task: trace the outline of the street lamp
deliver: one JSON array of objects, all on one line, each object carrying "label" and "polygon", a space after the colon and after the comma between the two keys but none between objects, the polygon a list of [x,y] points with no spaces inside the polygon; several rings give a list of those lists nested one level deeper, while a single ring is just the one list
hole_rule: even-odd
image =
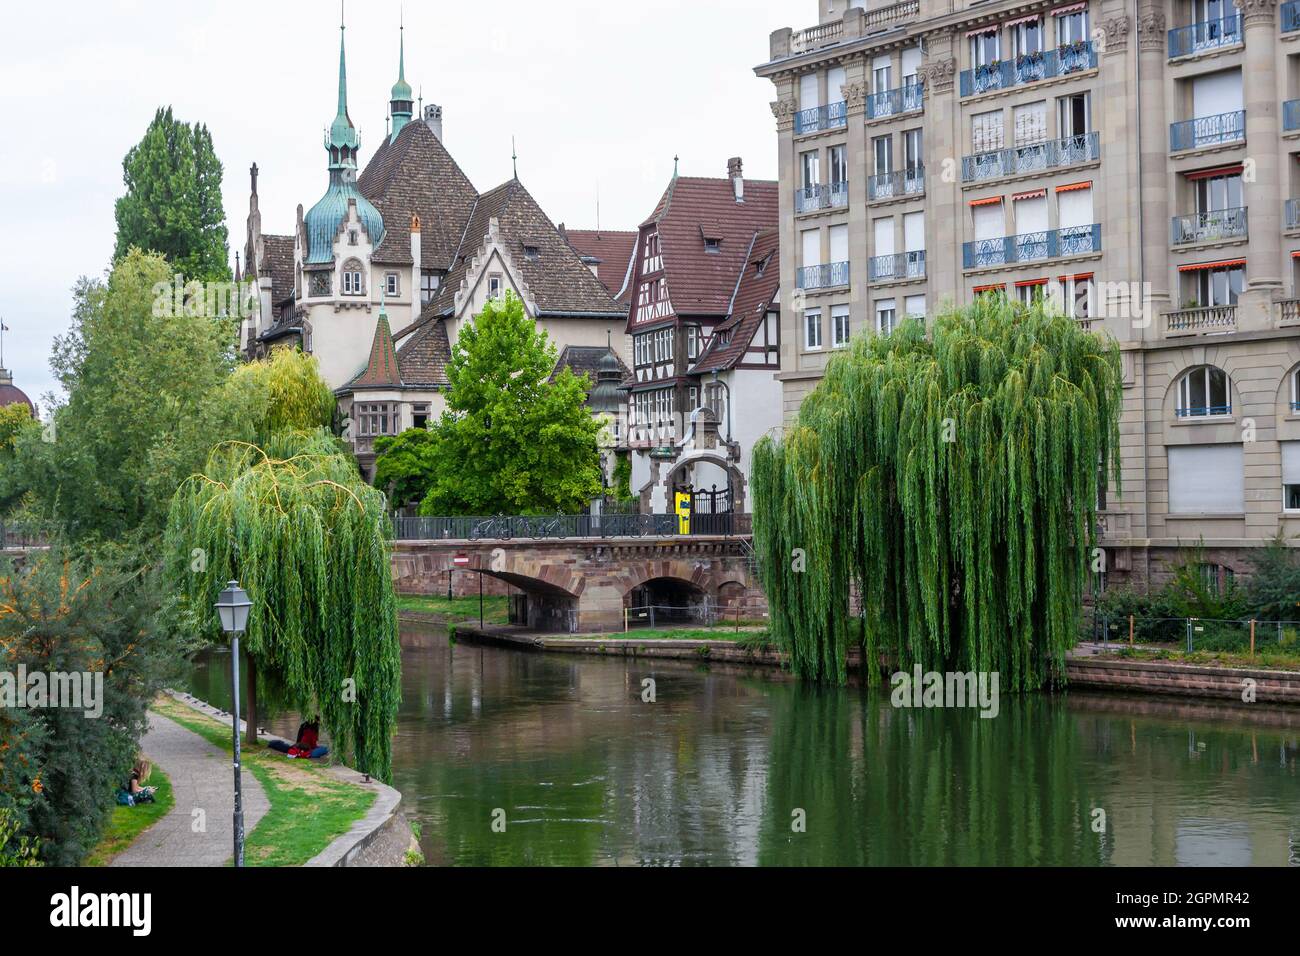
[{"label": "street lamp", "polygon": [[232,698],[234,797],[234,867],[242,867],[244,863],[244,832],[242,804],[241,777],[239,657],[239,635],[245,631],[252,604],[247,594],[235,580],[231,580],[226,589],[222,591],[215,605],[223,631],[231,635],[232,647]]}]

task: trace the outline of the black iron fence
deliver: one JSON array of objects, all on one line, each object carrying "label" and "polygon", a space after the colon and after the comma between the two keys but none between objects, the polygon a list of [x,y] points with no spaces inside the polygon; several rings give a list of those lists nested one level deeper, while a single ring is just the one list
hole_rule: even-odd
[{"label": "black iron fence", "polygon": [[1091,639],[1106,644],[1142,646],[1192,653],[1200,651],[1234,653],[1275,652],[1300,654],[1300,620],[1220,619],[1185,617],[1111,616],[1096,614],[1092,622]]},{"label": "black iron fence", "polygon": [[0,550],[15,550],[46,547],[48,543],[47,539],[41,534],[25,524],[14,522],[8,522],[0,521]]},{"label": "black iron fence", "polygon": [[642,537],[660,537],[690,535],[728,536],[752,534],[751,515],[733,513],[692,515],[683,529],[683,520],[673,514],[625,514],[607,513],[599,515],[500,516],[462,517],[406,517],[399,515],[393,517],[396,538],[400,540],[489,540]]}]

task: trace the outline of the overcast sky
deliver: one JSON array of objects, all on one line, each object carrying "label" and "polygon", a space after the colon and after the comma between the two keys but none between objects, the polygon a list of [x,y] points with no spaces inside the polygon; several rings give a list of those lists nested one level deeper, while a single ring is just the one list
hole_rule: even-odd
[{"label": "overcast sky", "polygon": [[[114,247],[114,201],[122,192],[121,159],[142,135],[157,106],[171,104],[178,118],[208,124],[225,171],[224,194],[232,257],[243,246],[250,163],[258,162],[264,231],[289,233],[298,202],[310,209],[328,181],[321,135],[336,111],[339,3],[328,0],[84,0],[7,3],[0,54],[0,182],[4,184],[9,253],[0,258],[0,315],[5,321],[4,364],[34,400],[55,386],[47,362],[51,338],[67,328],[72,285],[79,275],[102,275]],[[680,153],[682,175],[724,176],[728,157],[742,155],[748,178],[776,178],[776,143],[771,84],[751,71],[767,58],[769,33],[780,26],[806,27],[818,18],[815,0],[520,0],[409,2],[405,4],[407,79],[426,101],[444,105],[444,142],[478,189],[485,190],[511,177],[511,135],[516,137],[520,178],[555,222],[594,228],[598,187],[602,227],[632,229],[651,212]],[[350,0],[347,19],[349,112],[361,135],[363,167],[384,135],[387,99],[397,71],[399,0]]]}]

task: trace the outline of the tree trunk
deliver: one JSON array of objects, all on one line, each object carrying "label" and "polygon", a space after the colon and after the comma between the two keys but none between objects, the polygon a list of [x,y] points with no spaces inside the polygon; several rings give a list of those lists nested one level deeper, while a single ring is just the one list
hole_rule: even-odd
[{"label": "tree trunk", "polygon": [[247,728],[246,737],[246,745],[251,746],[257,745],[257,732],[258,720],[256,700],[257,684],[256,676],[257,672],[255,661],[250,653],[247,660],[247,677],[246,686],[247,690],[246,711]]}]

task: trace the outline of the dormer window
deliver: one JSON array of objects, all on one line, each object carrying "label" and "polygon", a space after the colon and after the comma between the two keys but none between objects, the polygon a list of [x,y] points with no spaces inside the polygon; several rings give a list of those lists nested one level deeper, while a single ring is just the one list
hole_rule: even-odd
[{"label": "dormer window", "polygon": [[494,274],[488,277],[488,297],[492,300],[497,300],[501,298],[502,294],[502,277],[498,274]]},{"label": "dormer window", "polygon": [[342,279],[342,291],[344,295],[364,295],[363,275],[360,262],[353,258],[343,264]]},{"label": "dormer window", "polygon": [[720,240],[713,238],[705,238],[705,249],[706,253],[716,254],[720,253]]},{"label": "dormer window", "polygon": [[524,245],[524,257],[530,261],[537,261],[540,256],[540,251],[538,246],[534,245]]},{"label": "dormer window", "polygon": [[400,294],[400,288],[399,273],[391,272],[385,274],[385,295],[394,297]]},{"label": "dormer window", "polygon": [[356,246],[358,243],[358,233],[355,229],[353,230],[349,230],[349,245]]}]

